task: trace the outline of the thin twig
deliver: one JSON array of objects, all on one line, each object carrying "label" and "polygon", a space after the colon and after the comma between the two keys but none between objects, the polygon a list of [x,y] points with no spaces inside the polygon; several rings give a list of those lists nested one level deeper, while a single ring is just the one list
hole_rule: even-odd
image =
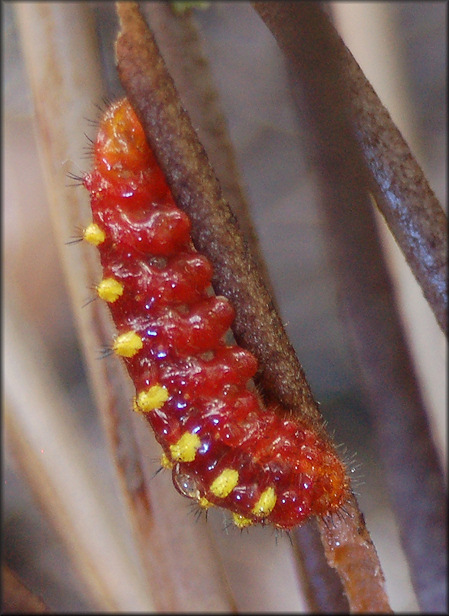
[{"label": "thin twig", "polygon": [[[369,185],[378,206],[412,270],[443,331],[447,331],[448,294],[447,289],[447,217],[442,209],[423,172],[398,129],[352,55],[334,29],[331,39],[335,63],[345,68],[343,79],[348,95],[348,107],[355,136],[359,142],[369,171]],[[286,12],[289,2],[275,2],[271,11]],[[256,10],[261,11],[263,3],[255,2]],[[322,35],[319,44],[326,44]]]},{"label": "thin twig", "polygon": [[187,212],[192,222],[192,235],[195,246],[210,259],[214,266],[214,287],[217,293],[225,295],[237,309],[233,330],[237,341],[256,355],[261,367],[261,375],[266,395],[278,400],[288,409],[301,408],[302,417],[321,429],[322,420],[301,367],[264,283],[238,227],[236,220],[224,198],[218,181],[179,97],[152,35],[139,11],[136,3],[118,2],[117,6],[122,28],[116,43],[119,75],[128,97],[139,116],[149,140],[178,205]]},{"label": "thin twig", "polygon": [[[257,356],[262,367],[261,381],[265,390],[287,407],[295,410],[321,428],[322,420],[302,370],[259,274],[254,266],[231,213],[222,195],[218,182],[179,98],[153,37],[139,11],[136,3],[118,2],[117,8],[121,22],[121,30],[116,45],[119,75],[129,98],[141,120],[151,145],[162,168],[178,205],[187,211],[193,223],[193,237],[196,247],[206,254],[214,265],[216,276],[214,282],[216,290],[230,298],[237,311],[237,325],[234,332],[238,341]],[[349,556],[347,560],[364,579],[362,585],[355,588],[360,594],[360,601],[353,603],[375,611],[390,611],[383,587],[383,578],[377,557],[354,499],[351,499],[350,514],[341,519],[341,524],[329,525],[328,553],[336,557],[346,547]],[[367,587],[371,590],[369,597],[365,591]]]},{"label": "thin twig", "polygon": [[[332,249],[349,311],[369,395],[374,409],[373,415],[378,434],[391,496],[400,525],[404,547],[408,557],[415,589],[423,611],[443,610],[446,603],[445,591],[446,573],[446,497],[443,478],[417,382],[394,303],[394,295],[382,254],[369,197],[371,179],[352,129],[353,109],[349,102],[353,96],[352,87],[346,87],[346,57],[339,53],[340,39],[317,3],[258,3],[254,6],[273,33],[288,59],[295,95],[302,112],[306,111],[314,134],[314,153],[319,161],[321,171],[322,205],[327,218]],[[328,542],[328,528],[322,527],[324,539]],[[370,126],[382,122],[383,114]]]},{"label": "thin twig", "polygon": [[311,522],[296,529],[293,534],[294,544],[297,548],[297,557],[301,565],[306,590],[312,612],[329,614],[349,612],[349,605],[343,590],[341,580],[335,569],[330,566],[325,556],[319,530],[316,523]]},{"label": "thin twig", "polygon": [[[252,224],[248,203],[241,187],[240,178],[224,115],[220,108],[218,94],[214,85],[207,58],[203,50],[201,34],[190,11],[176,16],[167,3],[149,2],[142,5],[141,9],[149,24],[168,69],[175,83],[180,96],[218,177],[225,197],[236,216],[240,227],[254,257],[265,284],[271,293],[268,270],[260,250],[258,238]],[[338,613],[347,612],[349,608],[339,577],[326,560],[316,524],[312,522],[303,526],[293,536],[296,556],[300,562],[302,577],[311,609],[327,613]]]}]

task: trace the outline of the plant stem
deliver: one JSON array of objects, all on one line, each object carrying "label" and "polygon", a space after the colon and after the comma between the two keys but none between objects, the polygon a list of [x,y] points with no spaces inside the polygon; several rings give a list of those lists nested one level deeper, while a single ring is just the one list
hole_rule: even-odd
[{"label": "plant stem", "polygon": [[[321,172],[322,206],[327,219],[329,242],[334,254],[336,267],[351,320],[351,329],[364,373],[366,389],[370,399],[391,497],[401,530],[403,544],[408,557],[415,590],[424,611],[444,610],[446,603],[446,496],[443,477],[431,435],[425,410],[395,305],[393,291],[379,241],[369,194],[372,183],[371,170],[366,167],[363,150],[353,132],[352,81],[347,76],[348,56],[341,53],[342,42],[317,3],[258,3],[254,6],[273,33],[287,58],[292,77],[293,91],[301,111],[307,112],[315,142],[309,144],[318,161]],[[403,168],[397,169],[399,178],[392,183],[403,188],[402,195],[413,193],[415,189],[403,187],[404,177],[411,185],[417,177],[406,175],[410,160],[407,156]],[[391,127],[383,129],[384,113],[369,123],[388,133]],[[394,151],[388,155],[388,160],[396,160],[398,153]],[[328,529],[321,527],[325,536]],[[422,181],[416,190],[422,190]]]},{"label": "plant stem", "polygon": [[[176,202],[191,217],[194,243],[213,263],[215,271],[214,289],[230,298],[238,314],[234,331],[237,341],[256,355],[262,368],[260,379],[266,394],[314,425],[316,429],[322,430],[322,419],[300,365],[257,269],[253,263],[233,216],[222,194],[218,181],[184,109],[152,35],[134,3],[118,2],[117,7],[121,24],[121,31],[117,40],[116,49],[119,75],[128,96],[144,127],[147,137],[170,186]],[[377,556],[353,496],[348,504],[349,513],[339,519],[340,524],[329,525],[328,534],[321,534],[327,542],[327,553],[330,559],[337,557],[346,545],[348,556],[346,560],[357,573],[353,578],[363,578],[363,585],[345,586],[351,589],[351,607],[360,605],[377,612],[390,612],[383,586],[383,577]],[[343,577],[346,583],[349,575],[345,569]]]}]

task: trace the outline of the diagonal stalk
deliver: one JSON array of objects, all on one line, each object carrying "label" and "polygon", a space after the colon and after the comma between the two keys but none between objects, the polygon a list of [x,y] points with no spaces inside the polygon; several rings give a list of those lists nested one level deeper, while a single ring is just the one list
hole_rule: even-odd
[{"label": "diagonal stalk", "polygon": [[[258,271],[253,264],[235,221],[224,199],[218,182],[181,102],[153,37],[135,3],[117,2],[117,8],[121,22],[121,30],[116,45],[119,75],[129,97],[144,126],[147,136],[179,206],[186,210],[192,220],[195,245],[213,262],[216,275],[214,287],[233,301],[237,314],[237,326],[234,332],[238,341],[257,356],[262,367],[261,382],[266,392],[321,429],[322,420],[303,372]],[[343,547],[347,548],[354,573],[351,579],[356,580],[355,591],[349,596],[353,601],[352,608],[386,612],[390,610],[383,586],[384,582],[377,556],[354,498],[350,500],[348,514],[329,527],[326,537],[329,557],[336,555]]]},{"label": "diagonal stalk", "polygon": [[[295,95],[300,109],[306,109],[315,141],[310,146],[320,163],[321,174],[322,206],[327,219],[328,233],[351,318],[351,328],[363,368],[366,386],[373,408],[373,417],[382,449],[386,475],[390,485],[390,493],[400,526],[403,544],[408,557],[417,596],[424,610],[443,610],[446,603],[446,495],[443,477],[414,371],[395,306],[393,291],[378,238],[369,192],[372,184],[371,167],[367,167],[362,153],[364,149],[354,135],[353,81],[347,76],[348,58],[341,50],[343,44],[317,3],[258,3],[254,6],[276,37],[288,60]],[[393,166],[394,185],[402,185],[406,176],[410,186],[404,187],[403,196],[423,189],[422,181],[415,187],[416,175],[408,175],[410,157],[405,157],[400,168]],[[384,127],[385,116],[381,109],[377,118],[368,123],[368,132],[374,125],[382,135],[393,128],[388,124]],[[387,157],[391,161],[402,151],[400,143]],[[327,541],[328,530],[322,526],[323,538]],[[437,235],[441,220],[437,217],[435,222]],[[416,214],[411,207],[411,219]]]}]

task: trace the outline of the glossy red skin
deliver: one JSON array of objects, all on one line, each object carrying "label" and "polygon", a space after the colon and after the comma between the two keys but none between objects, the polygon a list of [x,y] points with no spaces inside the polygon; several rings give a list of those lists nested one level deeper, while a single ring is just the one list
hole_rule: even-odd
[{"label": "glossy red skin", "polygon": [[[98,246],[105,277],[113,277],[124,285],[124,294],[109,305],[118,333],[134,330],[142,337],[144,347],[132,358],[123,360],[138,392],[155,384],[164,385],[171,395],[162,408],[145,414],[166,455],[170,459],[170,447],[187,431],[198,435],[202,443],[193,461],[176,463],[172,470],[175,487],[183,494],[197,500],[203,497],[213,504],[226,508],[255,522],[270,523],[282,529],[289,529],[303,522],[311,515],[327,515],[339,509],[349,494],[344,468],[330,445],[319,438],[313,430],[296,419],[282,417],[274,406],[265,406],[249,383],[257,370],[256,357],[238,346],[225,344],[224,337],[234,319],[234,310],[226,299],[211,294],[212,265],[195,250],[190,238],[190,222],[186,214],[177,208],[162,174],[146,141],[141,127],[127,100],[111,105],[103,118],[95,146],[95,168],[83,181],[90,193],[93,219],[107,235],[105,241]],[[231,468],[239,472],[238,484],[225,499],[213,495],[208,487],[222,471]],[[270,486],[274,488],[277,500],[271,513],[262,519],[251,512],[264,490]]]}]

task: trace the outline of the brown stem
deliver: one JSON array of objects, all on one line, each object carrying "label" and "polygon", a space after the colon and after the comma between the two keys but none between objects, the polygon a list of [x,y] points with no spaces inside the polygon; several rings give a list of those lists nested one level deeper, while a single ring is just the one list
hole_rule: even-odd
[{"label": "brown stem", "polygon": [[293,536],[297,559],[302,569],[305,589],[308,599],[311,612],[330,614],[339,613],[349,613],[349,605],[339,576],[334,568],[330,567],[323,549],[319,529],[315,522],[311,522],[294,530]]},{"label": "brown stem", "polygon": [[214,266],[214,287],[217,293],[227,296],[237,311],[233,331],[237,341],[256,355],[259,361],[265,394],[277,400],[286,408],[295,409],[302,417],[321,429],[322,420],[301,367],[264,283],[238,227],[236,220],[224,198],[218,181],[179,97],[152,35],[139,11],[136,3],[118,2],[117,6],[122,28],[116,43],[119,76],[130,100],[141,120],[149,140],[178,205],[187,212],[192,222],[192,236],[196,247],[211,260]]},{"label": "brown stem", "polygon": [[327,520],[316,518],[328,563],[338,572],[346,593],[352,613],[391,613],[391,609],[384,588],[384,576],[377,555],[376,550],[365,524],[364,516],[359,509],[356,499],[353,495],[345,505],[345,516],[334,516],[330,524]]},{"label": "brown stem", "polygon": [[[200,33],[191,13],[176,17],[168,4],[159,2],[149,2],[142,5],[141,9],[148,22],[184,105],[207,152],[210,162],[217,174],[225,197],[236,217],[267,287],[271,291],[268,272],[251,219],[248,203],[241,187],[239,174],[232,145],[228,133],[226,120],[221,110],[206,56],[204,52]],[[343,613],[348,611],[348,605],[338,574],[327,563],[316,523],[310,523],[301,527],[293,536],[297,559],[299,560],[310,609],[326,613]]]},{"label": "brown stem", "polygon": [[[347,92],[348,115],[355,136],[361,147],[368,171],[367,179],[378,206],[412,270],[443,331],[447,331],[448,294],[447,289],[447,218],[410,149],[352,55],[334,29],[327,36],[321,35],[318,40],[320,45],[327,45],[326,37],[332,46],[333,61],[345,70],[340,74]],[[273,13],[284,14],[284,31],[287,25],[288,2],[275,2],[269,11]],[[268,15],[268,3],[254,2],[254,6],[260,14]]]},{"label": "brown stem", "polygon": [[341,51],[347,67],[347,78],[351,96],[353,121],[366,161],[371,172],[370,186],[376,202],[423,292],[442,330],[447,333],[448,294],[447,289],[447,217],[404,139],[349,51],[342,43]]},{"label": "brown stem", "polygon": [[[323,207],[327,219],[331,244],[350,314],[357,347],[365,372],[366,387],[370,397],[392,499],[401,528],[403,543],[410,563],[415,590],[423,610],[444,609],[446,569],[445,557],[446,499],[444,482],[417,382],[394,302],[393,290],[384,261],[369,197],[371,182],[370,171],[366,168],[360,146],[353,134],[353,109],[350,103],[353,93],[346,80],[346,57],[339,53],[342,42],[317,3],[281,3],[255,3],[255,7],[273,33],[287,58],[292,75],[294,91],[302,111],[306,110],[313,130],[315,153],[320,163]],[[323,539],[328,544],[327,530],[323,527]],[[382,113],[380,119],[371,121],[371,126],[382,121]],[[394,160],[396,152],[388,157]]]},{"label": "brown stem", "polygon": [[[166,69],[155,42],[135,3],[117,2],[117,8],[121,22],[121,30],[116,45],[119,75],[129,98],[142,122],[151,145],[168,181],[178,205],[187,211],[193,223],[194,241],[198,249],[205,253],[213,263],[216,274],[214,283],[216,290],[230,298],[237,311],[235,334],[238,341],[256,355],[262,367],[262,380],[265,391],[287,407],[297,410],[302,416],[321,428],[322,420],[298,361],[260,276],[254,265],[232,215],[223,197],[219,184],[179,99],[172,80]],[[329,559],[336,558],[336,547],[345,548],[349,556],[346,560],[360,573],[364,582],[363,586],[354,585],[353,593],[360,593],[360,602],[351,597],[355,606],[364,605],[375,611],[390,611],[383,587],[383,579],[379,562],[354,499],[351,499],[349,514],[329,529],[327,545]],[[363,547],[363,560],[360,559],[360,543]],[[371,589],[371,597],[366,592],[366,587]]]}]

